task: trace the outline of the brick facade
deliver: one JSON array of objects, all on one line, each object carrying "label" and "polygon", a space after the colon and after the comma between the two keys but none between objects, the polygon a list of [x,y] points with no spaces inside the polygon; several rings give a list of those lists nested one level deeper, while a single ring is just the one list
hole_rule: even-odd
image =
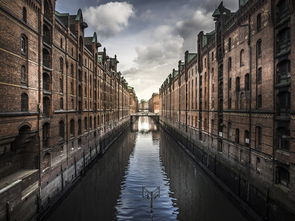
[{"label": "brick facade", "polygon": [[91,159],[98,154],[103,152],[102,146],[108,142],[103,140],[110,132],[119,133],[119,128],[129,120],[129,114],[136,111],[137,98],[133,90],[129,90],[127,82],[117,68],[117,57],[112,58],[107,55],[106,49],[98,50],[101,45],[98,41],[96,33],[89,37],[84,37],[84,32],[87,25],[83,20],[83,15],[81,9],[74,15],[55,12],[55,0],[36,1],[28,0],[0,0],[0,95],[0,214],[0,219],[17,220],[26,220],[36,213],[37,207],[44,208],[54,199],[55,195],[68,186]]},{"label": "brick facade", "polygon": [[295,145],[293,137],[295,136],[294,118],[295,108],[293,98],[294,75],[295,65],[293,61],[295,53],[295,8],[294,1],[282,0],[244,1],[238,11],[234,13],[224,7],[222,3],[214,12],[215,28],[211,33],[200,32],[197,41],[198,49],[197,53],[186,52],[184,61],[179,61],[178,69],[167,77],[160,89],[161,118],[163,122],[186,136],[193,137],[198,146],[206,149],[207,157],[218,157],[230,169],[247,181],[247,185],[263,193],[273,200],[283,204],[287,210],[295,212]]}]

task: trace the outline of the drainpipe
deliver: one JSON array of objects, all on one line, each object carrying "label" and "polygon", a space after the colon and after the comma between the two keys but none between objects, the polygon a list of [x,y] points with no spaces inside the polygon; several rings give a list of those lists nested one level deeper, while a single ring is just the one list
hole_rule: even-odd
[{"label": "drainpipe", "polygon": [[41,95],[41,61],[42,49],[41,51],[42,43],[42,38],[41,40],[42,31],[41,27],[42,27],[41,21],[42,15],[41,17],[42,7],[42,2],[41,4],[41,10],[38,11],[38,34],[39,32],[38,39],[38,46],[39,44],[38,52],[39,56],[38,57],[38,101],[37,112],[38,110],[37,124],[38,130],[37,128],[38,133],[39,151],[39,163],[38,161],[39,167],[39,192],[38,200],[37,202],[38,210],[40,210],[41,202],[41,185],[42,169],[41,158],[42,154],[41,145],[40,126],[41,127],[40,123],[40,119]]}]

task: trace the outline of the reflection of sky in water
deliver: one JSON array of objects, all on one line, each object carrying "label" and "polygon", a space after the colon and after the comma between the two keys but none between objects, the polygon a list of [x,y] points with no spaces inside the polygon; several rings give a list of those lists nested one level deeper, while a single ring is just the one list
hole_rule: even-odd
[{"label": "reflection of sky in water", "polygon": [[145,117],[140,117],[137,122],[137,127],[138,131],[143,132],[145,132],[154,131],[158,129],[157,126],[150,117],[144,116]]},{"label": "reflection of sky in water", "polygon": [[[130,158],[128,169],[121,185],[121,193],[116,205],[117,213],[117,220],[177,220],[178,208],[174,207],[174,199],[170,197],[171,193],[169,186],[169,180],[163,170],[163,166],[159,157],[159,142],[153,142],[151,131],[150,133],[138,133],[135,148]],[[160,185],[160,197],[154,201],[153,208],[153,216],[151,216],[150,209],[150,201],[142,198],[142,187],[146,187],[150,190],[155,188]],[[148,131],[156,129],[154,123],[145,117],[141,117],[138,122],[138,131]],[[160,132],[152,132],[156,134]]]}]

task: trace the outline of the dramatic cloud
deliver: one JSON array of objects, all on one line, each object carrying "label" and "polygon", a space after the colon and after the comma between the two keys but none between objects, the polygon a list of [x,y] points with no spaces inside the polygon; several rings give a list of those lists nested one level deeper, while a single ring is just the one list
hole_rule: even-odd
[{"label": "dramatic cloud", "polygon": [[84,16],[89,26],[96,30],[100,36],[105,37],[109,37],[115,35],[121,31],[128,26],[130,17],[134,16],[134,10],[133,5],[126,2],[108,2],[110,3],[103,4],[96,7],[89,7],[84,10]]},{"label": "dramatic cloud", "polygon": [[147,37],[152,41],[147,45],[136,48],[137,56],[135,60],[138,64],[143,65],[158,65],[166,63],[170,59],[177,58],[182,48],[183,43],[183,39],[179,36],[174,34],[173,28],[167,25],[164,25],[157,27],[153,30],[151,30],[147,33]]}]

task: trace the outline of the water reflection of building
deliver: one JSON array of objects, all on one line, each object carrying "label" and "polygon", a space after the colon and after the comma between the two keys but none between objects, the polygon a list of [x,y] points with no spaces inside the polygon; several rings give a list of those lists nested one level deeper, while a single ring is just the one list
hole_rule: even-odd
[{"label": "water reflection of building", "polygon": [[[194,162],[190,160],[186,154],[181,150],[170,136],[168,136],[161,131],[159,131],[160,141],[160,157],[168,178],[169,178],[171,191],[175,200],[176,205],[179,209],[179,213],[177,217],[178,220],[200,220],[204,221],[227,220],[245,220],[240,213],[213,182]],[[212,212],[212,208],[214,208],[214,212]]]},{"label": "water reflection of building", "polygon": [[[63,219],[68,220],[93,220],[94,216],[98,220],[116,220],[116,208],[115,208],[120,192],[120,186],[125,174],[125,170],[128,164],[130,156],[134,149],[137,133],[129,133],[125,136],[121,136],[108,151],[86,175],[81,182],[51,216],[48,220],[59,220]],[[79,203],[84,202],[86,203]]]},{"label": "water reflection of building", "polygon": [[157,123],[155,123],[153,119],[147,116],[140,116],[131,126],[132,132],[134,132],[149,133],[151,131],[158,131],[158,127]]}]

